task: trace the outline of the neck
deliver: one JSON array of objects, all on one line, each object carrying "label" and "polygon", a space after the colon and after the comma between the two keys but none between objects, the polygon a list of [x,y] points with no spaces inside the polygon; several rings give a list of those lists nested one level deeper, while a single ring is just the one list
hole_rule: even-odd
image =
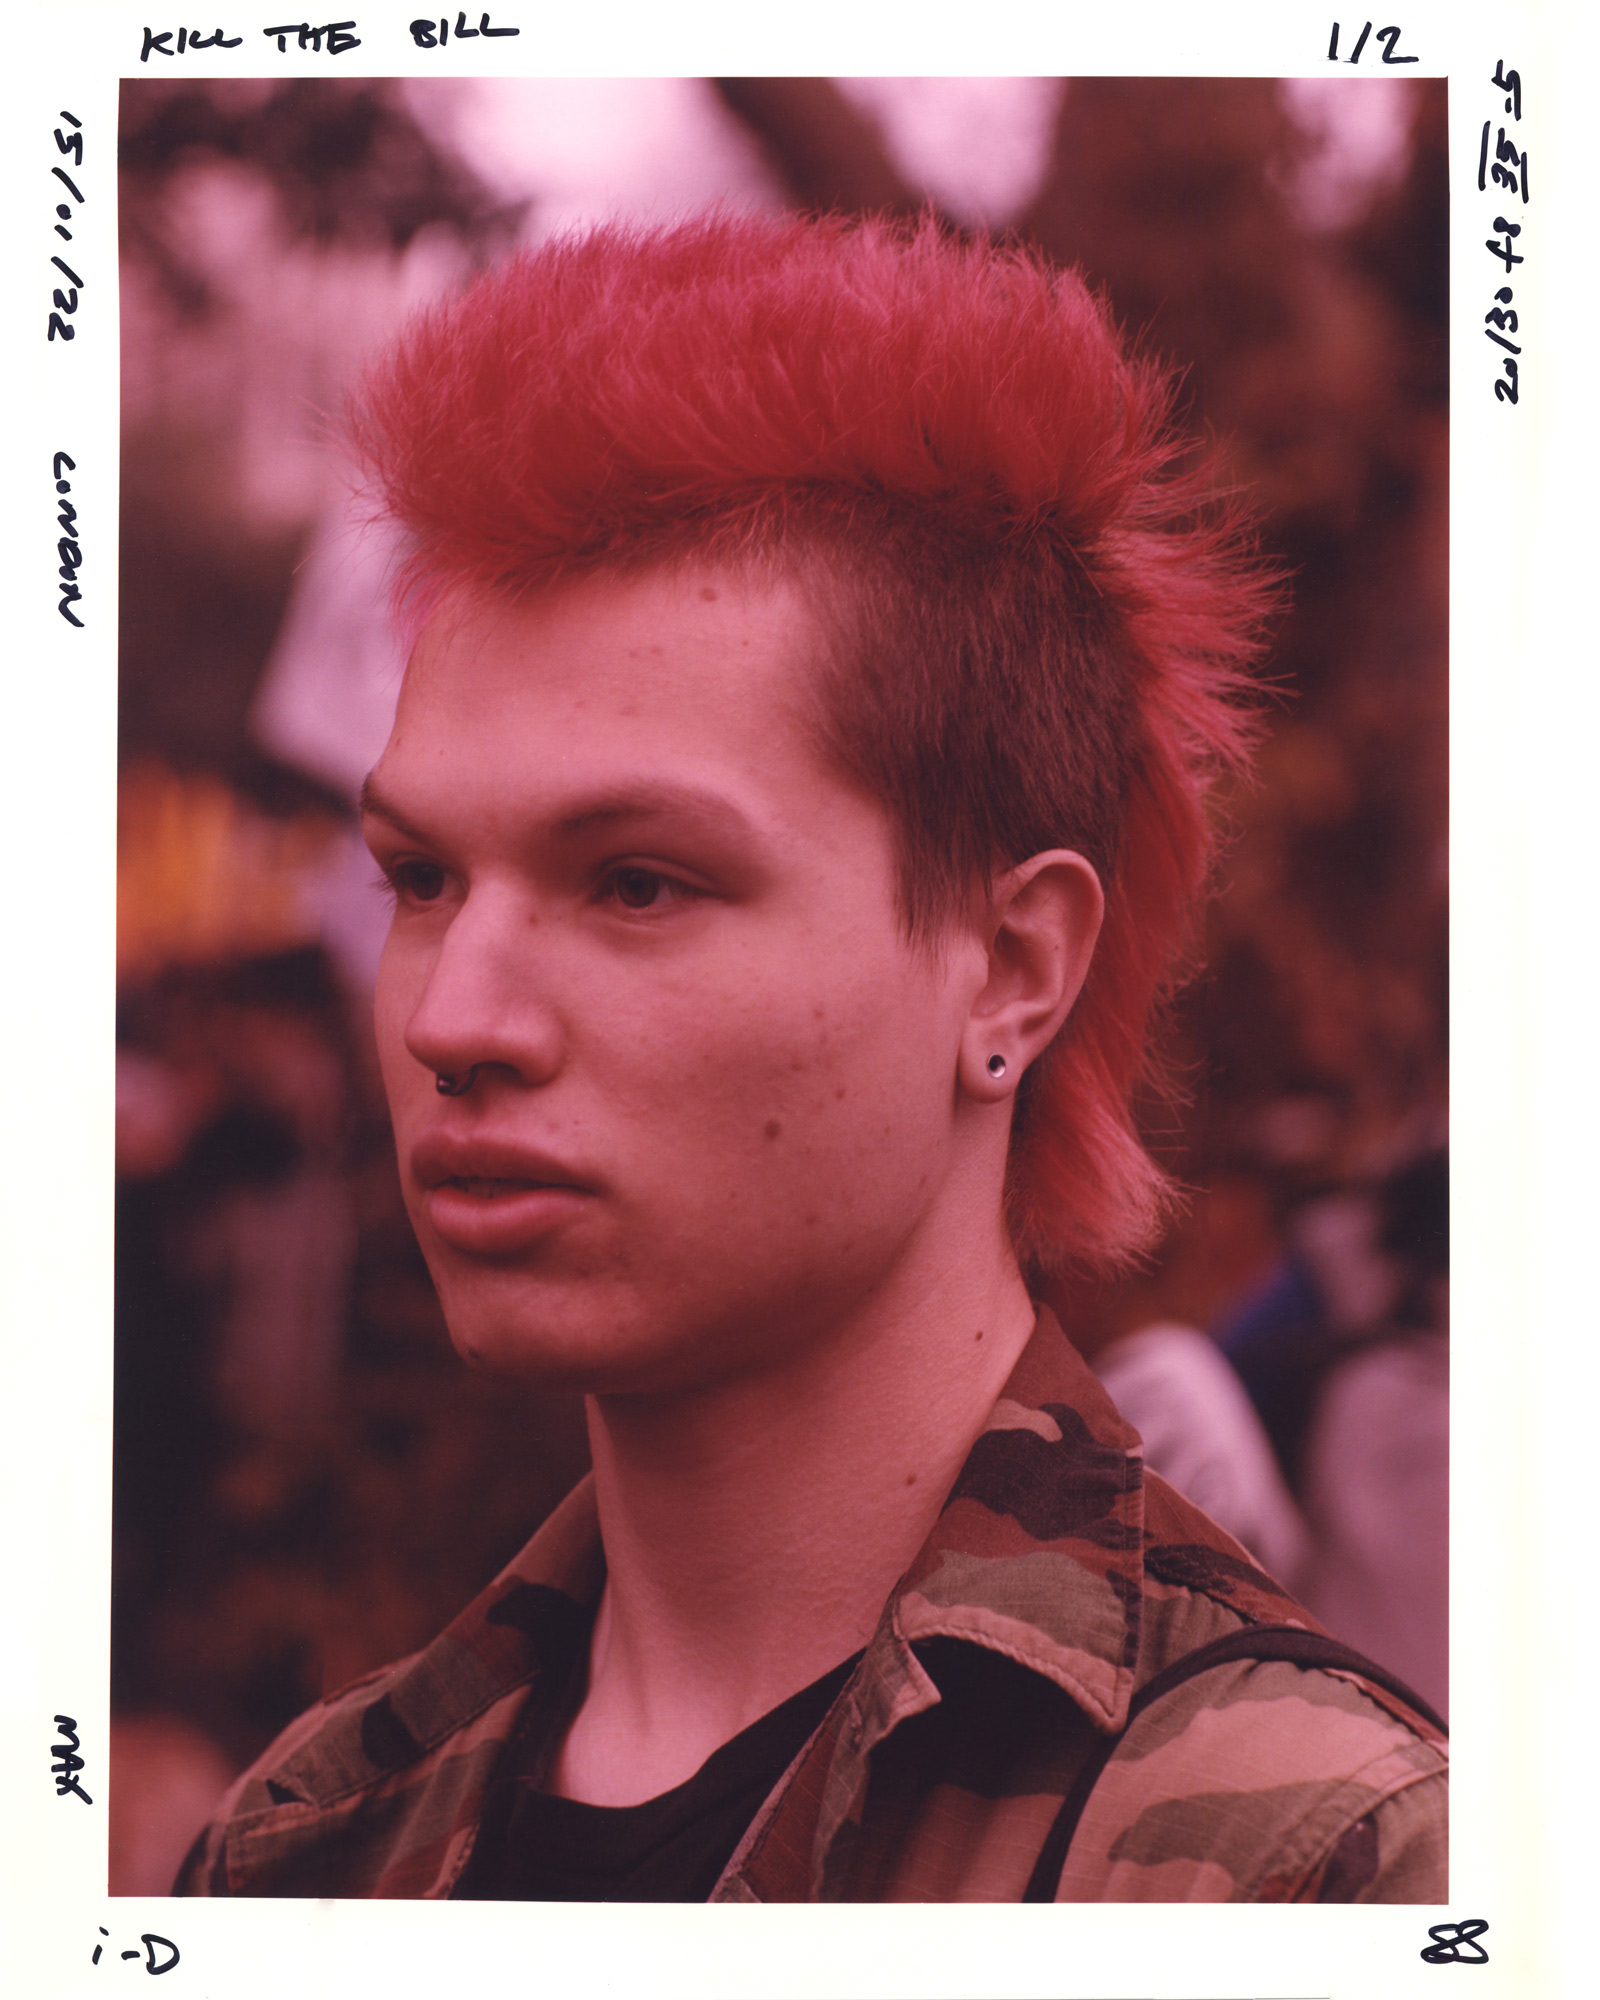
[{"label": "neck", "polygon": [[868,1642],[892,1587],[915,1556],[1032,1329],[1034,1312],[1008,1245],[997,1243],[991,1257],[919,1273],[903,1264],[883,1291],[821,1337],[758,1372],[670,1396],[591,1398],[589,1423],[608,1579],[592,1646],[589,1691],[554,1773],[555,1789],[599,1803],[624,1804],[655,1795],[690,1776],[717,1746]]}]

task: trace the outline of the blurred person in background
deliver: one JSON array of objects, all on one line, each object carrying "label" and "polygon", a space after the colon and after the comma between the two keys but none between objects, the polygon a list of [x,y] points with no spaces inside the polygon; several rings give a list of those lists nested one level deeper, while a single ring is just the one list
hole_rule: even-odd
[{"label": "blurred person in background", "polygon": [[1147,1463],[1237,1538],[1270,1573],[1299,1594],[1308,1553],[1307,1531],[1299,1509],[1283,1478],[1268,1435],[1238,1374],[1212,1339],[1198,1328],[1171,1321],[1150,1324],[1118,1339],[1092,1358],[1095,1372],[1125,1418],[1139,1434]]},{"label": "blurred person in background", "polygon": [[1380,1176],[1342,1188],[1322,1191],[1297,1203],[1286,1224],[1284,1255],[1263,1278],[1221,1314],[1212,1329],[1220,1350],[1239,1372],[1306,1518],[1307,1548],[1297,1584],[1307,1604],[1336,1631],[1390,1665],[1443,1712],[1448,1702],[1449,1175],[1447,1153],[1435,1136]]},{"label": "blurred person in background", "polygon": [[1148,1462],[1233,1533],[1335,1632],[1396,1671],[1443,1714],[1448,1690],[1449,1235],[1447,1154],[1437,1140],[1410,1139],[1399,1164],[1346,1185],[1302,1190],[1290,1197],[1261,1272],[1222,1301],[1209,1331],[1171,1320],[1140,1324],[1093,1347],[1091,1364],[1124,1416],[1139,1431]]},{"label": "blurred person in background", "polygon": [[1159,1479],[1028,1281],[1059,1265],[1111,1271],[1152,1239],[1168,1194],[1130,1119],[1154,1002],[1170,984],[1207,868],[1207,787],[1247,746],[1246,673],[1266,595],[1238,526],[1172,458],[1169,384],[1127,355],[1079,280],[934,229],[719,219],[656,234],[600,231],[511,264],[420,324],[372,380],[355,431],[410,542],[415,644],[393,733],[365,792],[367,834],[396,901],[377,992],[378,1037],[408,1205],[459,1350],[484,1370],[586,1393],[594,1473],[436,1643],[313,1708],[243,1776],[182,1872],[188,1893],[651,1899],[1435,1900],[1444,1894],[1444,1759],[1424,1703],[1331,1641],[1234,1540]]}]

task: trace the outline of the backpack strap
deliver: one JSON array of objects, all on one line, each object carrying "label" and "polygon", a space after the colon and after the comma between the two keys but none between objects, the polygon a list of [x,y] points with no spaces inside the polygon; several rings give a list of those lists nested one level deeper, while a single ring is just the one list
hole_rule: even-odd
[{"label": "backpack strap", "polygon": [[1053,1902],[1070,1845],[1094,1786],[1134,1721],[1150,1706],[1187,1681],[1219,1665],[1238,1661],[1291,1663],[1305,1668],[1351,1672],[1397,1697],[1443,1734],[1447,1725],[1431,1706],[1397,1677],[1342,1642],[1298,1626],[1253,1626],[1225,1635],[1180,1657],[1139,1689],[1132,1698],[1123,1730],[1102,1740],[1088,1758],[1063,1801],[1022,1898],[1024,1902]]}]

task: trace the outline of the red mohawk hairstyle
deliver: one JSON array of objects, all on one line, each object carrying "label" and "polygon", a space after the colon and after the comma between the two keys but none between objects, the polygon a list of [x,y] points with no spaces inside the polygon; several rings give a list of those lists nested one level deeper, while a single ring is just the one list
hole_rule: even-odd
[{"label": "red mohawk hairstyle", "polygon": [[1020,1091],[1007,1180],[1007,1215],[1020,1255],[1037,1267],[1111,1268],[1149,1243],[1163,1219],[1168,1184],[1136,1136],[1129,1101],[1146,1070],[1153,1012],[1177,976],[1213,850],[1205,794],[1218,769],[1243,757],[1252,735],[1247,671],[1273,591],[1236,513],[1214,504],[1200,475],[1178,472],[1169,377],[1127,352],[1084,282],[1019,250],[950,240],[934,226],[715,215],[654,233],[607,228],[546,243],[418,320],[367,381],[350,420],[357,449],[414,549],[405,581],[426,600],[452,585],[517,594],[587,571],[695,562],[784,571],[800,578],[831,640],[819,727],[835,761],[890,808],[898,830],[902,908],[910,936],[931,940],[974,883],[1049,847],[1075,847],[1101,872],[1108,910],[1090,976],[1072,1017]]}]

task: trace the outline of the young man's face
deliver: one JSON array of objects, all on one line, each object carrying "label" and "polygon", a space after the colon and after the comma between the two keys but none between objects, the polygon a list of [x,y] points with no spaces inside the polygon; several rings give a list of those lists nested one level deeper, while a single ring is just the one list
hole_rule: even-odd
[{"label": "young man's face", "polygon": [[[698,570],[677,576],[594,577],[518,604],[480,601],[436,615],[410,663],[393,734],[370,784],[367,838],[396,889],[396,912],[378,978],[377,1029],[405,1196],[457,1344],[469,1358],[565,1386],[616,1393],[686,1387],[769,1365],[822,1338],[874,1295],[949,1199],[957,1144],[957,1043],[986,968],[981,939],[958,930],[942,955],[912,950],[900,926],[889,818],[823,761],[807,723],[807,689],[821,641],[797,591],[757,588]],[[441,1095],[435,1080],[476,1071],[463,1095]]]}]

